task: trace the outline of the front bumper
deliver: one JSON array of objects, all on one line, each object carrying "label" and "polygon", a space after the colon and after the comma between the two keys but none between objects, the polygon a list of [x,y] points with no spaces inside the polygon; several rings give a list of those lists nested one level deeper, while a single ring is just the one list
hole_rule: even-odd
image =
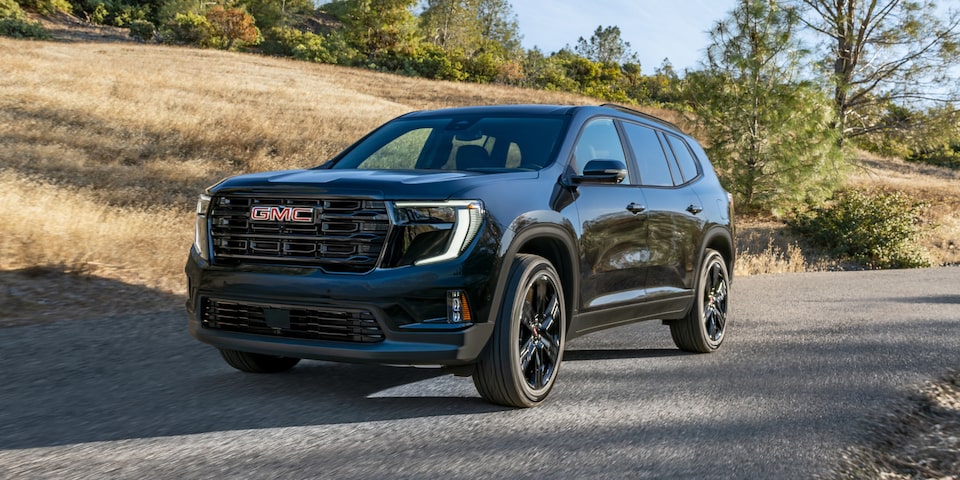
[{"label": "front bumper", "polygon": [[[330,275],[314,269],[280,267],[222,268],[211,265],[192,251],[186,266],[189,289],[187,305],[190,332],[195,338],[218,348],[289,357],[348,362],[390,364],[459,366],[475,362],[492,334],[493,324],[489,321],[489,275],[485,273],[463,274],[473,269],[456,262],[427,266],[374,271],[366,275]],[[206,302],[227,302],[287,312],[297,309],[316,309],[370,312],[379,329],[380,341],[350,342],[254,333],[209,327],[204,324],[203,311]],[[473,323],[441,323],[448,290],[463,290],[471,300],[475,314]]]}]

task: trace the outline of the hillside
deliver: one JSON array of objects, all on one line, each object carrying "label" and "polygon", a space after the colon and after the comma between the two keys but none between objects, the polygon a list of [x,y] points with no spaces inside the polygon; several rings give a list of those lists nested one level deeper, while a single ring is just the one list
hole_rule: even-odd
[{"label": "hillside", "polygon": [[[235,53],[127,43],[57,43],[0,39],[0,62],[6,72],[0,79],[0,202],[19,207],[0,212],[0,269],[48,266],[156,288],[170,293],[182,293],[182,264],[192,237],[192,209],[198,192],[223,177],[243,172],[315,166],[387,119],[412,110],[472,104],[525,103],[599,103],[593,99],[558,93],[506,87],[433,81],[332,66]],[[922,170],[899,162],[876,160],[855,180],[875,187],[904,189],[927,197],[935,204],[933,221],[941,226],[930,243],[937,263],[959,263],[960,199],[956,186],[957,172],[935,169]],[[741,264],[737,274],[834,268],[800,249],[779,223],[740,220]],[[675,120],[671,111],[650,112]]]}]

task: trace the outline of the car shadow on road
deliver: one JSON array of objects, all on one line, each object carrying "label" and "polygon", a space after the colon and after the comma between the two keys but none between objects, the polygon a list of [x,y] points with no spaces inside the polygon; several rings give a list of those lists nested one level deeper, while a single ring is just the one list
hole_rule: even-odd
[{"label": "car shadow on road", "polygon": [[939,295],[941,296],[915,297],[902,298],[898,300],[903,303],[918,304],[930,303],[949,304],[960,304],[960,295]]},{"label": "car shadow on road", "polygon": [[666,357],[696,355],[696,354],[675,349],[663,349],[655,348],[653,349],[598,349],[568,350],[563,354],[563,362],[574,361],[608,360],[625,359],[659,358]]},{"label": "car shadow on road", "polygon": [[186,331],[186,315],[181,309],[149,314],[58,322],[5,328],[0,339],[0,354],[7,362],[0,376],[0,449],[14,449],[239,430],[343,424],[496,412],[510,409],[483,402],[469,378],[456,377],[443,370],[305,361],[289,372],[277,374],[247,374],[228,367],[215,350],[192,339]]}]

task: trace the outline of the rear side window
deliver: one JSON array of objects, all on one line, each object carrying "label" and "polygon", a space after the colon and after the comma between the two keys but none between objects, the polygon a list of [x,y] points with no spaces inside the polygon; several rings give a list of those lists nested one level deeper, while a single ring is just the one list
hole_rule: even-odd
[{"label": "rear side window", "polygon": [[684,183],[691,181],[699,175],[699,171],[697,166],[697,162],[684,141],[674,135],[666,134],[665,136],[669,142],[680,168],[682,174],[684,178]]},{"label": "rear side window", "polygon": [[666,156],[657,134],[655,130],[631,123],[624,123],[624,128],[636,159],[640,175],[640,184],[648,186],[673,186],[674,182],[668,165]]}]

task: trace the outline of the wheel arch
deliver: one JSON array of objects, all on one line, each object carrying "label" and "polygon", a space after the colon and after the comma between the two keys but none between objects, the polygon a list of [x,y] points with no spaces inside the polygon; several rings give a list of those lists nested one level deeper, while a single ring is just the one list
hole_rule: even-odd
[{"label": "wheel arch", "polygon": [[516,233],[509,240],[508,246],[502,251],[500,269],[489,319],[492,322],[496,321],[503,306],[503,295],[513,261],[518,254],[531,254],[545,258],[554,266],[561,281],[566,305],[567,317],[565,321],[568,328],[579,300],[579,268],[576,244],[572,234],[562,227],[554,225],[535,225]]},{"label": "wheel arch", "polygon": [[697,261],[697,272],[703,260],[707,249],[711,249],[717,251],[723,258],[726,265],[730,280],[732,281],[736,254],[735,244],[732,236],[729,230],[720,226],[716,226],[707,232],[702,243]]}]

